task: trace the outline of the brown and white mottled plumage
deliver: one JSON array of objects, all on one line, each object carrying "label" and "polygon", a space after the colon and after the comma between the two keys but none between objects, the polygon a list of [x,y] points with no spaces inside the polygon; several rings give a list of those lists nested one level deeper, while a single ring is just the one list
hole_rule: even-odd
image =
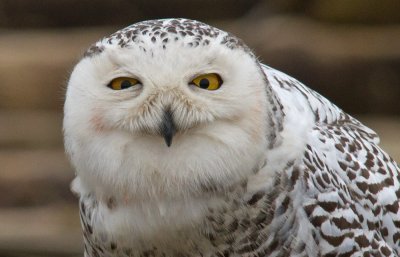
[{"label": "brown and white mottled plumage", "polygon": [[[246,45],[230,34],[196,21],[181,19],[168,19],[142,22],[123,29],[93,45],[71,75],[66,98],[64,126],[66,148],[77,171],[73,188],[80,196],[80,210],[84,236],[86,257],[174,256],[400,256],[400,181],[399,166],[378,146],[379,140],[374,132],[321,96],[291,77],[259,63]],[[192,86],[191,81],[198,74],[219,73],[224,84],[217,90],[209,91]],[[130,76],[141,83],[123,90],[114,91],[106,86],[115,78]]]}]

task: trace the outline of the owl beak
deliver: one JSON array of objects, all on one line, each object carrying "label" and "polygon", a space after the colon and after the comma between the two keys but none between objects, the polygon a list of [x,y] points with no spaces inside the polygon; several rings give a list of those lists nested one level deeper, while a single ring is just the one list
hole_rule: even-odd
[{"label": "owl beak", "polygon": [[170,147],[172,142],[173,136],[175,135],[176,131],[175,125],[173,120],[173,116],[171,111],[172,110],[168,109],[164,111],[164,114],[162,122],[160,126],[160,132],[164,139],[167,146]]}]

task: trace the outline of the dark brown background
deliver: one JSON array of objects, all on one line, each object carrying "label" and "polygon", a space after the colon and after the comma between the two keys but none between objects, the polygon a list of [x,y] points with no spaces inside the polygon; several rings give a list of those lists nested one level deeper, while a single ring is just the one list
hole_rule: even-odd
[{"label": "dark brown background", "polygon": [[69,190],[69,183],[73,176],[73,171],[64,155],[61,130],[63,98],[65,87],[70,71],[88,46],[101,37],[137,21],[155,18],[182,17],[198,19],[238,35],[254,50],[262,61],[297,78],[324,95],[380,133],[384,148],[400,161],[400,1],[390,0],[335,0],[219,0],[159,0],[114,1],[96,0],[0,0],[0,257],[25,256],[81,256],[82,246],[76,200]]}]

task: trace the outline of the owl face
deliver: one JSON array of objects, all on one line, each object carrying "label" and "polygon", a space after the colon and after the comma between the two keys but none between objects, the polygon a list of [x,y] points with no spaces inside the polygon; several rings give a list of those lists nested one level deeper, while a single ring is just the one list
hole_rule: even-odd
[{"label": "owl face", "polygon": [[[247,178],[263,160],[267,142],[267,122],[266,81],[257,61],[245,46],[232,47],[237,39],[227,33],[197,22],[188,20],[165,20],[150,24],[142,23],[134,25],[96,43],[76,66],[69,80],[65,105],[64,129],[66,149],[84,188],[99,195],[131,197],[137,199],[179,197],[213,191],[223,191]],[[180,33],[182,27],[192,31],[193,35]],[[201,34],[199,28],[203,28],[205,32]]]}]

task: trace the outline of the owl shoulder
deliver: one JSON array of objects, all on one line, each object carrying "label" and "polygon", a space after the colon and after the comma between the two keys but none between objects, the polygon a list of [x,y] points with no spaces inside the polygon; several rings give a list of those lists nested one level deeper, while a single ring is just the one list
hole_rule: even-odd
[{"label": "owl shoulder", "polygon": [[[379,139],[376,133],[343,111],[324,97],[288,75],[263,65],[268,82],[284,107],[284,112],[311,113],[314,121],[306,133],[304,154],[298,161],[297,167],[289,175],[292,182],[301,183],[302,207],[315,231],[315,240],[318,241],[322,252],[340,254],[371,252],[386,254],[400,254],[400,173],[399,168],[393,159],[379,147]],[[299,123],[304,118],[300,115],[295,116]]]}]

